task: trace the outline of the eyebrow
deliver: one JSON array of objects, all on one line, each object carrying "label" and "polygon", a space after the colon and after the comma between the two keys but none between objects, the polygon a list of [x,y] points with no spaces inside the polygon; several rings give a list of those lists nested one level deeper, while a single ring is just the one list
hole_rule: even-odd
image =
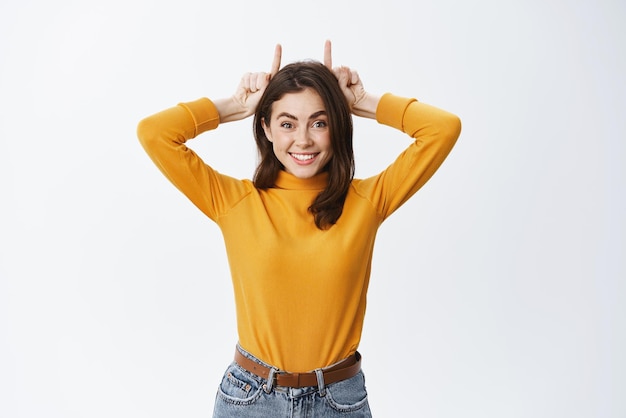
[{"label": "eyebrow", "polygon": [[[310,120],[313,119],[317,118],[320,116],[325,115],[328,113],[324,110],[320,110],[310,115],[308,119]],[[277,119],[281,117],[286,117],[293,120],[297,120],[299,119],[295,116],[286,112],[282,112],[276,116]]]}]

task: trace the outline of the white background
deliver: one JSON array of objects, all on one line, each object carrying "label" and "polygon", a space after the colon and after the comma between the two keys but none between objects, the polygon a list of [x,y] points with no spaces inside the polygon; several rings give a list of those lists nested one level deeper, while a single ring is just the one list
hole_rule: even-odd
[{"label": "white background", "polygon": [[[370,92],[412,96],[460,115],[464,126],[459,142],[436,176],[382,227],[377,243],[362,347],[372,410],[377,417],[590,417],[626,417],[625,157],[626,119],[625,4],[618,1],[334,1],[70,1],[4,0],[0,13],[0,417],[209,417],[220,376],[232,357],[236,338],[231,286],[220,231],[159,174],[141,148],[134,133],[139,119],[184,100],[231,95],[243,72],[269,70],[275,43],[283,43],[285,63],[304,58],[321,59],[325,39],[333,40],[335,64],[356,67]],[[251,177],[256,158],[249,119],[201,136],[190,144],[216,169],[238,177]],[[372,175],[386,166],[410,141],[402,135],[368,120],[356,120],[357,176]]]}]

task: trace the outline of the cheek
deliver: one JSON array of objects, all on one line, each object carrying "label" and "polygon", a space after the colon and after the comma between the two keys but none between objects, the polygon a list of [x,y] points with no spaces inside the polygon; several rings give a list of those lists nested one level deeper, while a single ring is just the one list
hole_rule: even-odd
[{"label": "cheek", "polygon": [[331,139],[329,134],[326,134],[321,138],[320,143],[321,147],[323,147],[328,153],[332,154],[333,152],[333,148]]},{"label": "cheek", "polygon": [[284,150],[287,146],[287,142],[284,138],[279,135],[273,137],[271,143],[274,150],[275,151]]},{"label": "cheek", "polygon": [[287,145],[285,141],[281,141],[280,137],[274,137],[272,142],[270,143],[273,153],[277,160],[281,161],[281,164],[285,164],[286,160],[288,156],[287,151]]}]

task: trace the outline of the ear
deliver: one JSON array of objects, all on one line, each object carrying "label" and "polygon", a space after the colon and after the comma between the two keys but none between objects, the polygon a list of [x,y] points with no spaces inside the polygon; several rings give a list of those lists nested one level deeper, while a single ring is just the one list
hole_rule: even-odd
[{"label": "ear", "polygon": [[265,135],[269,142],[273,142],[271,136],[271,131],[270,127],[266,124],[265,119],[266,118],[262,118],[261,121],[262,127],[264,131]]}]

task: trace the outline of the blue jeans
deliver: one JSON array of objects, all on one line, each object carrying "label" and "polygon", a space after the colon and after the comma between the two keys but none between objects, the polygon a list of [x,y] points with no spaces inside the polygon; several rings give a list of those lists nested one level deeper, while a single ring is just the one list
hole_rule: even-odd
[{"label": "blue jeans", "polygon": [[[326,386],[318,380],[318,386],[301,388],[293,388],[269,385],[268,381],[249,372],[234,362],[226,370],[216,396],[213,418],[292,418],[303,417],[326,418],[340,417],[347,418],[372,418],[368,403],[364,375],[361,371],[353,377],[342,381],[336,382]],[[272,368],[239,347],[241,353],[252,360],[267,367]]]}]

